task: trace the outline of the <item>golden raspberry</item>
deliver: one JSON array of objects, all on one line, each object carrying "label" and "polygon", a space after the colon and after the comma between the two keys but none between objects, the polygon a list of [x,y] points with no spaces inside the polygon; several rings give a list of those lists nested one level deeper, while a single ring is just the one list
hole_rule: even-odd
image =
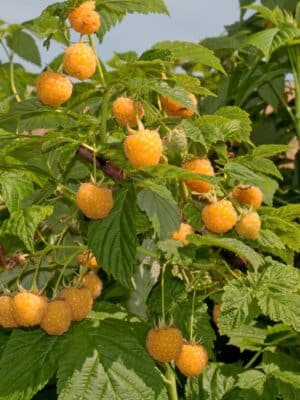
[{"label": "golden raspberry", "polygon": [[80,80],[88,79],[96,72],[97,59],[93,49],[89,46],[84,43],[77,43],[66,49],[64,57],[64,69],[67,74]]},{"label": "golden raspberry", "polygon": [[13,298],[13,311],[14,317],[18,325],[24,327],[31,327],[39,325],[47,309],[48,304],[46,298],[37,294],[29,292],[25,292],[19,293]]},{"label": "golden raspberry", "polygon": [[[203,158],[197,158],[192,160],[191,160],[184,163],[183,168],[191,172],[205,175],[210,176],[214,176],[214,170],[209,159]],[[190,190],[200,193],[207,193],[214,186],[210,183],[199,180],[190,179],[185,181],[186,184]]]},{"label": "golden raspberry", "polygon": [[124,142],[124,149],[126,156],[133,167],[137,168],[151,166],[155,166],[159,164],[163,149],[162,141],[158,132],[156,131],[144,130],[142,131],[138,131],[134,133],[127,136]]},{"label": "golden raspberry", "polygon": [[90,292],[87,288],[79,288],[72,287],[68,288],[64,288],[61,292],[60,297],[68,303],[71,309],[72,315],[72,321],[80,321],[84,319],[88,315],[92,308],[93,304],[93,299]]},{"label": "golden raspberry", "polygon": [[113,196],[111,190],[103,186],[99,186],[93,183],[83,183],[78,190],[76,200],[78,208],[82,211],[84,215],[91,219],[102,219],[106,217],[110,212],[113,207]]},{"label": "golden raspberry", "polygon": [[72,315],[71,308],[68,303],[62,300],[55,300],[48,303],[48,307],[46,312],[41,322],[40,326],[46,333],[50,335],[61,336],[69,330],[71,323],[72,319]]},{"label": "golden raspberry", "polygon": [[202,211],[202,218],[205,225],[208,230],[214,233],[223,233],[227,232],[232,229],[235,225],[237,221],[238,217],[237,213],[233,206],[231,202],[227,200],[222,200],[211,204],[204,207]]},{"label": "golden raspberry", "polygon": [[103,289],[103,283],[101,279],[96,275],[92,273],[88,273],[90,274],[85,275],[83,281],[83,286],[89,290],[93,299],[94,299],[98,298],[101,294]]},{"label": "golden raspberry", "polygon": [[62,74],[49,71],[45,71],[37,78],[36,83],[37,96],[40,101],[44,104],[50,106],[57,106],[61,105],[70,99],[72,94],[73,86],[69,78]]},{"label": "golden raspberry", "polygon": [[263,194],[261,190],[256,186],[238,186],[234,188],[232,192],[232,196],[238,203],[248,205],[253,207],[257,209],[261,206],[263,199]]},{"label": "golden raspberry", "polygon": [[118,97],[114,102],[112,106],[112,111],[115,118],[118,124],[123,127],[127,127],[128,126],[134,128],[138,123],[138,119],[142,119],[144,115],[144,109],[141,103],[132,100],[132,99],[125,97]]},{"label": "golden raspberry", "polygon": [[95,1],[87,1],[82,4],[70,12],[68,17],[72,28],[76,31],[82,34],[86,34],[88,35],[92,34],[96,32],[100,29],[101,25],[101,21],[100,16],[95,10]]},{"label": "golden raspberry", "polygon": [[175,364],[182,374],[188,377],[192,377],[197,376],[203,372],[208,363],[209,358],[208,357],[208,353],[206,349],[203,345],[198,345],[191,342],[189,343],[184,343],[179,357],[175,360]]},{"label": "golden raspberry", "polygon": [[18,325],[14,317],[13,308],[13,301],[12,297],[4,295],[0,297],[0,326],[4,328],[14,328],[18,326]]},{"label": "golden raspberry", "polygon": [[89,251],[87,251],[77,256],[77,259],[78,263],[82,265],[91,270],[96,270],[100,268],[100,267],[97,262],[96,257]]},{"label": "golden raspberry", "polygon": [[195,233],[194,232],[193,228],[188,224],[186,223],[181,223],[180,226],[179,230],[173,233],[172,238],[174,240],[176,240],[180,241],[185,245],[189,244],[188,243],[187,236]]},{"label": "golden raspberry", "polygon": [[213,320],[216,326],[217,324],[217,327],[219,323],[219,319],[221,312],[221,308],[220,304],[215,304],[213,308]]},{"label": "golden raspberry", "polygon": [[147,350],[154,360],[162,362],[170,362],[178,357],[182,349],[183,343],[183,339],[182,334],[180,330],[174,327],[166,327],[157,329],[155,328],[149,331],[146,341],[146,346]]},{"label": "golden raspberry", "polygon": [[[194,112],[194,111],[181,104],[175,100],[169,97],[161,97],[161,104],[163,109],[167,114],[168,116],[175,117],[189,118],[193,116]],[[197,108],[198,104],[197,100],[194,94],[190,93],[189,96],[192,101],[193,101],[195,108]]]},{"label": "golden raspberry", "polygon": [[235,227],[236,231],[238,235],[246,239],[252,240],[256,240],[258,238],[261,227],[261,221],[259,215],[255,212],[249,212],[241,217],[239,221],[237,223]]}]

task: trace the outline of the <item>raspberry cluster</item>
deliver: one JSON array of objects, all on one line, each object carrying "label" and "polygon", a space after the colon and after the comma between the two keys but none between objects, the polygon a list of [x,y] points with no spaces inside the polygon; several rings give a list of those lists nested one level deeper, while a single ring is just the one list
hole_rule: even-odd
[{"label": "raspberry cluster", "polygon": [[47,334],[52,335],[61,336],[69,330],[72,321],[80,321],[87,317],[92,308],[94,299],[100,296],[103,288],[103,284],[100,278],[94,273],[89,273],[83,277],[82,285],[78,287],[67,287],[61,290],[60,294],[54,299],[48,300],[45,295],[31,291],[22,291],[17,293],[13,296],[7,295],[0,296],[0,326],[4,328],[15,328],[19,327],[30,328],[40,326]]}]

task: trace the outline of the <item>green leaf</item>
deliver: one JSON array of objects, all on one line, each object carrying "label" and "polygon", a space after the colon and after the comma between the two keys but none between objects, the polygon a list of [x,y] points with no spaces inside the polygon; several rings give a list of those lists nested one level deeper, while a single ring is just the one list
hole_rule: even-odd
[{"label": "green leaf", "polygon": [[[206,368],[201,376],[193,379],[189,379],[186,389],[187,400],[196,400],[200,399],[211,400],[223,400],[231,398],[231,397],[227,397],[234,389],[237,377],[237,373],[241,370],[240,366],[232,364],[233,365],[227,365],[219,363],[215,363],[211,362]],[[232,398],[236,399],[236,395]]]},{"label": "green leaf", "polygon": [[[92,320],[87,320],[73,327],[71,333],[66,335],[62,343],[63,355],[60,361],[58,371],[58,384],[59,400],[115,400],[119,399],[144,400],[167,400],[167,396],[162,379],[153,361],[133,334],[129,323],[116,318],[107,317],[106,319],[97,321],[97,312]],[[78,348],[81,351],[73,351]]]},{"label": "green leaf", "polygon": [[264,207],[260,210],[263,215],[278,217],[285,220],[292,221],[298,218],[299,218],[300,212],[300,204],[290,204],[278,208]]},{"label": "green leaf", "polygon": [[290,41],[295,38],[300,36],[300,29],[290,26],[283,26],[279,28],[277,27],[269,29],[253,34],[242,43],[243,47],[251,45],[262,51],[268,61],[273,53],[278,49],[283,46],[287,46]]},{"label": "green leaf", "polygon": [[186,137],[197,143],[203,144],[202,145],[207,152],[208,148],[203,132],[199,129],[199,128],[190,121],[185,120],[180,123],[177,129],[183,129],[186,135]]},{"label": "green leaf", "polygon": [[35,41],[32,36],[25,32],[26,31],[18,30],[13,33],[11,37],[8,38],[8,43],[12,50],[19,56],[27,61],[31,62],[37,66],[41,66],[41,60],[38,48]]},{"label": "green leaf", "polygon": [[269,316],[274,321],[281,321],[287,325],[292,326],[296,331],[300,332],[300,295],[296,293],[300,286],[300,275],[298,270],[294,268],[277,262],[272,262],[266,269],[261,276],[256,287],[256,296],[258,303],[264,314]]},{"label": "green leaf", "polygon": [[274,248],[282,250],[286,249],[285,248],[285,246],[280,239],[279,236],[269,229],[261,229],[259,236],[257,240],[258,244],[266,248],[270,248],[270,249]]},{"label": "green leaf", "polygon": [[10,338],[6,346],[0,362],[0,375],[1,373],[0,387],[1,399],[6,400],[30,400],[38,391],[42,389],[55,374],[57,368],[56,351],[56,344],[59,338],[42,333],[40,330],[28,331],[19,330],[15,329],[12,333]]},{"label": "green leaf", "polygon": [[33,191],[34,190],[32,181],[25,176],[19,174],[11,173],[7,172],[0,175],[0,181],[1,193],[3,197],[5,204],[8,208],[11,213],[20,209],[24,199],[28,198]]},{"label": "green leaf", "polygon": [[242,164],[243,164],[253,170],[267,175],[272,175],[277,178],[282,180],[282,176],[279,170],[274,163],[270,160],[265,158],[257,157],[254,158],[250,160],[245,157],[245,161],[244,161],[239,158]]},{"label": "green leaf", "polygon": [[265,344],[265,340],[267,336],[267,331],[268,330],[245,325],[242,325],[233,329],[230,333],[230,337],[229,344],[239,347],[241,351],[247,350],[254,351],[260,351]]},{"label": "green leaf", "polygon": [[265,381],[266,383],[266,376],[263,372],[256,370],[252,369],[247,371],[246,371],[239,374],[238,379],[237,386],[245,391],[247,391],[247,395],[246,400],[255,399],[262,399],[264,387]]},{"label": "green leaf", "polygon": [[212,51],[198,44],[193,43],[189,42],[177,41],[165,41],[157,43],[152,47],[155,49],[164,49],[169,50],[172,54],[174,61],[178,61],[183,62],[188,61],[193,62],[214,68],[218,71],[225,72],[219,60]]},{"label": "green leaf", "polygon": [[146,2],[143,0],[96,0],[96,8],[99,12],[101,16],[102,25],[98,35],[101,40],[106,32],[107,32],[114,26],[118,23],[122,21],[126,14],[140,13],[144,14],[155,13],[165,14],[167,15],[169,14],[166,6],[163,0],[151,0],[151,2]]},{"label": "green leaf", "polygon": [[196,235],[192,235],[189,237],[189,241],[197,246],[201,247],[205,246],[214,247],[218,247],[226,249],[239,255],[240,256],[245,258],[251,263],[256,271],[263,262],[263,258],[250,247],[246,245],[242,242],[238,240],[229,238],[221,238],[207,235],[203,236]]},{"label": "green leaf", "polygon": [[230,336],[232,329],[249,324],[259,314],[259,310],[254,295],[253,283],[247,278],[239,278],[231,282],[224,287],[224,293],[222,297],[222,306],[219,321],[219,327],[221,334],[227,334]]},{"label": "green leaf", "polygon": [[295,251],[299,251],[300,247],[300,225],[279,217],[270,215],[262,215],[261,219],[264,227],[269,229],[273,231],[287,247]]},{"label": "green leaf", "polygon": [[124,285],[128,287],[132,287],[131,279],[134,272],[136,257],[136,249],[137,245],[136,232],[136,223],[135,219],[136,213],[136,196],[134,188],[131,185],[117,191],[114,197],[114,207],[110,214],[103,220],[92,222],[89,227],[88,238],[88,243],[99,263],[107,273],[112,274],[115,279],[119,281]]},{"label": "green leaf", "polygon": [[9,219],[4,221],[0,229],[0,236],[2,237],[7,235],[12,236],[16,236],[23,242],[27,249],[33,252],[34,250],[34,234],[40,223],[44,221],[46,217],[50,216],[53,211],[53,206],[40,206],[34,205],[21,210],[16,211],[11,214]]},{"label": "green leaf", "polygon": [[230,120],[234,120],[239,122],[239,128],[240,136],[246,141],[248,140],[252,129],[252,126],[250,118],[248,113],[240,108],[235,106],[225,106],[227,107],[222,107],[214,114],[216,115],[224,117]]},{"label": "green leaf", "polygon": [[154,184],[146,184],[149,185],[138,194],[138,204],[140,209],[145,212],[151,221],[156,232],[161,239],[166,239],[170,238],[173,232],[179,229],[180,221],[178,208],[176,203],[168,189],[166,187]]},{"label": "green leaf", "polygon": [[265,157],[263,158],[275,156],[283,152],[290,150],[290,146],[284,145],[279,145],[274,144],[270,145],[261,145],[257,147],[252,151],[252,155],[254,158],[257,157]]}]

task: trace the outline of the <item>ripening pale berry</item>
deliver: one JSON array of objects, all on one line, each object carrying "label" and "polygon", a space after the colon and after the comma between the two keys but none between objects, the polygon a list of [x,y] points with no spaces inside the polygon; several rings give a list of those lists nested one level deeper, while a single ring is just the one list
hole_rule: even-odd
[{"label": "ripening pale berry", "polygon": [[[214,176],[214,170],[209,159],[203,158],[197,158],[192,160],[191,160],[184,163],[183,168],[191,172],[209,176]],[[214,186],[210,183],[206,182],[200,180],[190,179],[185,181],[186,184],[190,190],[200,193],[207,193]]]},{"label": "ripening pale berry", "polygon": [[80,288],[71,287],[65,288],[61,291],[60,297],[68,303],[71,309],[72,315],[72,321],[80,321],[84,319],[88,315],[92,308],[93,304],[93,299],[90,292],[87,288]]},{"label": "ripening pale berry", "polygon": [[67,74],[80,80],[88,79],[96,72],[97,59],[93,49],[89,46],[81,42],[77,43],[66,49],[64,57],[64,69]]},{"label": "ripening pale berry", "polygon": [[155,166],[159,164],[160,159],[162,155],[163,147],[162,141],[158,132],[156,131],[145,130],[141,130],[131,134],[127,136],[124,142],[124,150],[125,154],[131,165],[137,168],[145,167],[150,166]]},{"label": "ripening pale berry", "polygon": [[100,267],[97,262],[96,257],[89,251],[87,251],[77,256],[77,259],[78,263],[82,265],[91,270],[96,270],[100,268]]},{"label": "ripening pale berry", "polygon": [[0,295],[0,326],[4,328],[14,328],[18,326],[18,325],[14,317],[13,308],[13,301],[12,297],[6,295],[2,295],[1,297]]},{"label": "ripening pale berry", "polygon": [[141,103],[126,97],[118,97],[114,102],[112,106],[112,111],[115,118],[118,124],[123,127],[127,127],[128,126],[132,128],[137,126],[138,122],[138,118],[140,121],[144,115],[144,109]]},{"label": "ripening pale berry", "polygon": [[232,192],[232,196],[238,203],[248,205],[253,207],[257,209],[258,208],[260,207],[263,201],[263,194],[260,188],[256,186],[238,186],[234,188]]},{"label": "ripening pale berry", "polygon": [[192,377],[200,375],[204,370],[208,363],[209,358],[208,353],[206,349],[203,345],[199,345],[191,342],[189,343],[184,343],[181,352],[179,356],[175,361],[175,363],[180,372],[187,377]]},{"label": "ripening pale berry", "polygon": [[50,335],[61,336],[69,330],[71,323],[72,319],[72,315],[71,308],[69,304],[62,300],[55,300],[48,303],[47,310],[41,322],[40,326],[46,333]]},{"label": "ripening pale berry", "polygon": [[258,237],[260,232],[261,226],[261,221],[259,215],[255,212],[248,212],[240,218],[235,227],[236,231],[238,235],[246,239],[252,240],[256,240]]},{"label": "ripening pale berry", "polygon": [[102,186],[97,185],[89,182],[81,184],[79,189],[77,193],[76,200],[78,208],[82,211],[85,216],[91,219],[103,219],[109,214],[113,207],[113,197],[112,192],[109,188]]},{"label": "ripening pale berry", "polygon": [[204,207],[202,211],[202,219],[205,225],[208,230],[214,233],[224,233],[230,231],[235,225],[238,219],[238,215],[231,202],[227,200],[222,200],[211,204]]},{"label": "ripening pale berry", "polygon": [[173,233],[172,238],[173,240],[177,240],[182,242],[185,245],[189,244],[188,243],[187,236],[190,235],[194,234],[194,230],[193,229],[189,224],[185,223],[181,223],[180,226],[179,230]]},{"label": "ripening pale berry", "polygon": [[[189,118],[193,116],[194,112],[193,109],[188,108],[170,97],[161,97],[161,104],[163,109],[167,114],[168,116],[175,117]],[[196,109],[198,105],[198,104],[197,100],[194,94],[190,93],[189,96],[193,103],[195,107]]]},{"label": "ripening pale berry", "polygon": [[22,292],[14,296],[12,304],[14,317],[18,325],[22,327],[31,327],[39,325],[47,309],[48,304],[45,297],[34,293],[28,292]]},{"label": "ripening pale berry", "polygon": [[182,349],[183,343],[183,339],[182,334],[180,330],[174,327],[166,327],[162,328],[154,328],[149,331],[146,341],[146,346],[147,350],[154,360],[162,362],[169,362],[176,359],[179,355]]},{"label": "ripening pale berry", "polygon": [[49,71],[46,71],[37,77],[36,84],[37,96],[40,101],[44,104],[50,106],[59,106],[66,102],[70,99],[73,90],[73,86],[69,78],[64,75],[63,74]]},{"label": "ripening pale berry", "polygon": [[89,290],[91,294],[93,299],[94,299],[98,298],[101,294],[103,289],[103,282],[96,274],[90,273],[86,275],[85,275],[83,279],[83,286]]},{"label": "ripening pale berry", "polygon": [[95,10],[95,1],[86,1],[78,7],[74,9],[70,12],[68,17],[72,28],[76,31],[82,34],[86,34],[88,35],[92,34],[96,32],[100,29],[101,25],[101,21],[100,16]]}]

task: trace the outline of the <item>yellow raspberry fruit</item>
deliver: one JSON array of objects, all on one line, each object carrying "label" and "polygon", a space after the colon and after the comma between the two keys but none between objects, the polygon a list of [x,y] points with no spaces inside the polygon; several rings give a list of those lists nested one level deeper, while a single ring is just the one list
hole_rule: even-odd
[{"label": "yellow raspberry fruit", "polygon": [[145,113],[142,104],[129,98],[125,97],[119,97],[113,102],[112,109],[113,114],[118,124],[123,127],[127,127],[128,126],[132,128],[137,126],[138,122],[138,119],[142,119]]},{"label": "yellow raspberry fruit", "polygon": [[95,220],[104,218],[109,214],[113,207],[113,198],[112,191],[106,187],[97,185],[93,183],[82,183],[77,193],[76,200],[78,208],[82,211],[85,216],[91,219]]},{"label": "yellow raspberry fruit", "polygon": [[71,309],[72,317],[72,321],[80,321],[84,319],[88,315],[92,308],[93,304],[93,299],[90,292],[87,288],[80,288],[70,287],[68,288],[64,288],[61,293],[60,297],[68,303]]},{"label": "yellow raspberry fruit", "polygon": [[47,310],[41,322],[40,327],[49,335],[61,336],[69,330],[71,323],[72,319],[72,315],[71,308],[69,304],[62,300],[55,300],[48,303]]},{"label": "yellow raspberry fruit", "polygon": [[[167,114],[168,116],[175,117],[189,118],[193,116],[194,112],[194,111],[181,104],[175,100],[169,97],[161,97],[161,104],[163,109]],[[198,105],[198,104],[197,100],[194,94],[190,93],[189,96],[193,103],[195,107],[196,109]]]},{"label": "yellow raspberry fruit", "polygon": [[255,240],[258,238],[260,230],[261,230],[261,221],[259,215],[255,212],[249,212],[241,217],[239,221],[237,223],[235,227],[237,234],[243,238],[251,240]]},{"label": "yellow raspberry fruit", "polygon": [[172,238],[174,240],[176,240],[180,241],[185,245],[189,244],[188,243],[187,236],[195,233],[194,232],[193,228],[188,224],[186,223],[181,223],[180,226],[179,230],[173,233]]},{"label": "yellow raspberry fruit", "polygon": [[32,327],[40,324],[42,319],[44,316],[48,305],[47,301],[45,297],[34,293],[28,292],[24,292],[22,293],[18,293],[13,299],[13,311],[14,317],[18,325],[24,327]]},{"label": "yellow raspberry fruit", "polygon": [[217,324],[217,327],[219,323],[219,319],[221,312],[221,308],[220,304],[215,304],[213,308],[213,320],[216,326]]},{"label": "yellow raspberry fruit", "polygon": [[88,35],[92,34],[96,32],[100,29],[101,25],[101,21],[100,16],[95,10],[95,1],[87,1],[82,4],[70,12],[68,17],[72,28],[77,32]]},{"label": "yellow raspberry fruit", "polygon": [[182,334],[180,330],[174,327],[166,327],[162,328],[155,328],[150,330],[147,337],[146,342],[146,347],[148,352],[154,360],[161,362],[169,362],[176,359],[179,355],[182,349],[183,343],[183,339]]},{"label": "yellow raspberry fruit", "polygon": [[175,361],[175,363],[180,372],[187,377],[194,377],[200,375],[204,370],[208,363],[209,358],[208,353],[206,349],[203,345],[199,345],[191,342],[189,343],[184,343],[181,352],[179,356]]},{"label": "yellow raspberry fruit", "polygon": [[83,279],[83,286],[89,290],[93,299],[94,299],[98,298],[101,294],[103,289],[103,283],[101,279],[96,275],[92,273],[85,275]]},{"label": "yellow raspberry fruit", "polygon": [[234,188],[232,192],[232,196],[238,203],[248,205],[253,207],[257,209],[258,208],[262,205],[263,199],[263,194],[260,188],[256,186],[238,186]]},{"label": "yellow raspberry fruit", "polygon": [[15,319],[13,311],[13,298],[9,296],[3,295],[4,296],[0,296],[0,326],[4,328],[14,328],[18,326],[18,325]]},{"label": "yellow raspberry fruit", "polygon": [[202,211],[202,218],[205,225],[208,230],[214,233],[224,233],[230,231],[236,224],[238,219],[238,215],[231,202],[227,200],[222,200],[211,204],[204,207]]},{"label": "yellow raspberry fruit", "polygon": [[65,72],[69,75],[78,79],[81,80],[89,79],[96,71],[97,59],[93,49],[89,46],[84,43],[77,43],[66,49],[63,63]]},{"label": "yellow raspberry fruit", "polygon": [[37,78],[36,83],[37,96],[40,101],[44,104],[50,106],[59,106],[66,102],[70,99],[73,90],[73,86],[69,78],[64,75],[63,74],[49,71],[45,71]]},{"label": "yellow raspberry fruit", "polygon": [[96,257],[89,251],[87,251],[77,256],[77,259],[78,263],[82,265],[91,270],[96,270],[100,268],[100,267],[97,262]]},{"label": "yellow raspberry fruit", "polygon": [[[192,160],[191,160],[184,163],[183,168],[193,173],[197,173],[209,176],[214,176],[214,170],[209,159],[203,158],[197,158]],[[214,186],[210,183],[199,180],[190,179],[185,181],[186,184],[190,190],[200,193],[207,193]]]},{"label": "yellow raspberry fruit", "polygon": [[142,131],[138,131],[127,136],[124,142],[124,150],[125,154],[129,161],[132,166],[136,168],[140,168],[150,166],[154,166],[158,165],[163,151],[163,144],[159,134],[157,131],[143,130]]}]

